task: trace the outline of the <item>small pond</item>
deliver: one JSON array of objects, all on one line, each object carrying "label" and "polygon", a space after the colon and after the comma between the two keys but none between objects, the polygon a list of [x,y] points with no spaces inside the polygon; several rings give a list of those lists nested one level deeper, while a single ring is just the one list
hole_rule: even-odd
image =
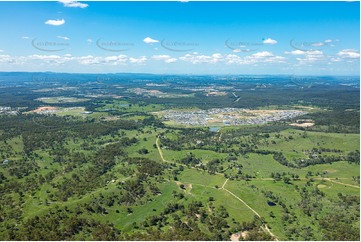
[{"label": "small pond", "polygon": [[275,206],[277,205],[273,202],[269,201],[267,201],[267,204],[270,206]]},{"label": "small pond", "polygon": [[209,127],[209,130],[212,132],[216,132],[222,127]]}]

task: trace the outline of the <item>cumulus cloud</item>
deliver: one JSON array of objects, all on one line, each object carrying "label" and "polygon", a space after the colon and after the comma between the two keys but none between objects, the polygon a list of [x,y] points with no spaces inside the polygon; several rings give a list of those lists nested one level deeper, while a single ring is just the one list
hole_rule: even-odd
[{"label": "cumulus cloud", "polygon": [[347,59],[358,59],[360,58],[360,54],[357,50],[351,49],[346,49],[339,51],[337,54],[339,57]]},{"label": "cumulus cloud", "polygon": [[77,2],[79,1],[69,0],[60,0],[58,1],[64,5],[64,7],[82,8],[84,8],[88,7],[88,4]]},{"label": "cumulus cloud", "polygon": [[327,43],[331,43],[333,41],[330,39],[328,39],[323,42]]},{"label": "cumulus cloud", "polygon": [[251,55],[254,57],[258,57],[256,58],[261,57],[261,58],[264,57],[270,57],[274,55],[270,52],[266,51],[261,51],[263,52],[259,52]]},{"label": "cumulus cloud", "polygon": [[74,57],[73,59],[79,61],[77,62],[83,65],[98,65],[96,64],[111,65],[115,66],[118,65],[125,65],[129,59],[126,55],[110,56],[103,57],[97,56],[87,55],[89,56]]},{"label": "cumulus cloud", "polygon": [[167,62],[165,63],[173,63],[177,61],[177,59],[175,58],[170,57],[172,56],[166,55],[153,55],[151,58],[155,60]]},{"label": "cumulus cloud", "polygon": [[59,20],[59,19],[57,20],[48,20],[44,23],[46,24],[55,26],[59,26],[64,24],[65,22],[65,20],[63,19]]},{"label": "cumulus cloud", "polygon": [[323,55],[323,52],[319,50],[310,50],[305,52],[307,53],[305,54],[312,55]]},{"label": "cumulus cloud", "polygon": [[225,58],[225,62],[228,64],[238,64],[242,63],[242,58],[240,56],[233,54],[228,54]]},{"label": "cumulus cloud", "polygon": [[138,58],[130,57],[132,58],[129,58],[130,63],[141,64],[145,63],[147,60],[146,56],[142,56]]},{"label": "cumulus cloud", "polygon": [[[217,55],[219,54],[214,54],[210,56],[206,55],[201,55],[187,54],[179,58],[180,60],[192,63],[193,64],[211,63],[215,63],[219,61],[220,61],[220,56]],[[215,55],[217,56],[214,56]]]},{"label": "cumulus cloud", "polygon": [[172,57],[168,55],[154,55],[153,54],[152,59],[157,60],[166,60]]},{"label": "cumulus cloud", "polygon": [[266,51],[262,51],[262,52],[255,53],[251,55],[244,57],[242,61],[242,64],[248,64],[267,63],[284,63],[286,58],[282,56],[277,56],[270,52]]},{"label": "cumulus cloud", "polygon": [[216,54],[212,54],[212,57],[216,60],[220,60],[224,57],[219,53],[214,53]]},{"label": "cumulus cloud", "polygon": [[56,37],[64,40],[70,40],[70,38],[65,36],[59,36],[61,35],[58,36]]},{"label": "cumulus cloud", "polygon": [[74,59],[73,58],[68,56],[50,55],[41,55],[35,54],[27,57],[27,59],[32,60],[37,60],[42,62],[45,63],[53,65],[60,65],[70,61]]},{"label": "cumulus cloud", "polygon": [[[9,55],[0,55],[0,63],[23,64],[47,64],[52,66],[57,65],[62,65],[67,63],[71,64],[90,65],[105,65],[112,66],[134,64],[143,64],[148,60],[146,56],[134,57],[129,57],[126,55],[102,56],[95,56],[91,55],[81,56],[72,56],[71,54],[57,55],[43,55],[36,54],[32,55],[24,56],[19,56],[13,57]],[[170,63],[175,61],[174,58],[170,58],[165,61]]]},{"label": "cumulus cloud", "polygon": [[296,58],[296,59],[299,63],[300,64],[308,64],[319,61],[323,61],[326,60],[326,57],[322,51],[318,50],[295,50],[288,52],[283,52],[286,54],[296,55],[301,56]]},{"label": "cumulus cloud", "polygon": [[173,63],[177,61],[177,59],[175,58],[171,58],[164,61],[167,63]]},{"label": "cumulus cloud", "polygon": [[277,41],[270,38],[268,38],[264,40],[263,43],[266,44],[271,44],[271,45],[279,43]]},{"label": "cumulus cloud", "polygon": [[148,44],[157,43],[160,41],[153,39],[149,37],[147,37],[142,41]]},{"label": "cumulus cloud", "polygon": [[342,61],[342,58],[336,57],[331,57],[330,60],[330,62],[338,62]]},{"label": "cumulus cloud", "polygon": [[299,50],[293,50],[295,51],[287,52],[286,50],[285,54],[300,55],[302,55],[306,53],[305,51]]},{"label": "cumulus cloud", "polygon": [[300,62],[298,63],[300,64],[309,64],[315,62],[324,61],[326,58],[323,52],[319,50],[311,50],[307,51],[304,51],[304,57],[300,57],[295,59]]},{"label": "cumulus cloud", "polygon": [[0,63],[13,63],[14,59],[9,55],[0,55]]},{"label": "cumulus cloud", "polygon": [[201,55],[187,54],[183,56],[179,57],[180,60],[192,63],[193,64],[197,64],[208,63],[213,64],[221,62],[228,64],[238,64],[243,65],[247,64],[268,63],[280,63],[285,62],[286,58],[281,56],[276,56],[270,52],[264,51],[260,52],[247,56],[243,57],[233,54],[224,55],[217,53],[210,55]]},{"label": "cumulus cloud", "polygon": [[[59,55],[43,55],[33,54],[35,55],[13,57],[6,55],[0,55],[0,62],[15,62],[19,63],[20,61],[24,63],[30,63],[36,61],[40,61],[40,63],[44,63],[52,65],[61,65],[67,63],[77,63],[81,65],[104,65],[113,66],[122,65],[126,65],[130,63],[135,64],[142,64],[148,60],[144,55],[138,58],[133,57],[129,57],[125,55],[109,56],[95,56],[91,55],[81,56],[72,56],[71,54]],[[171,58],[168,60],[172,61]]]},{"label": "cumulus cloud", "polygon": [[90,55],[86,56],[82,56],[77,58],[78,62],[83,65],[90,65],[101,64],[102,62],[102,57],[97,57]]},{"label": "cumulus cloud", "polygon": [[101,64],[110,65],[125,65],[128,63],[141,64],[146,63],[147,59],[144,55],[138,58],[133,57],[129,57],[125,55],[111,56],[104,57],[88,55],[88,56],[77,57],[73,58],[78,61],[80,64],[87,65]]}]

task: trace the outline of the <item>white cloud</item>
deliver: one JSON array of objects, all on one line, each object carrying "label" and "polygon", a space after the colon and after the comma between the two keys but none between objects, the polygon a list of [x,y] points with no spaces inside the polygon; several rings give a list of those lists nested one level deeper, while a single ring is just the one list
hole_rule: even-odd
[{"label": "white cloud", "polygon": [[266,44],[271,44],[271,45],[279,43],[277,41],[270,38],[268,38],[264,40],[263,43]]},{"label": "white cloud", "polygon": [[5,51],[0,49],[0,53],[4,52]]},{"label": "white cloud", "polygon": [[107,61],[115,61],[119,58],[116,56],[107,56],[109,57],[105,57],[104,60]]},{"label": "white cloud", "polygon": [[285,57],[273,55],[271,52],[264,51],[260,52],[247,56],[243,57],[233,54],[223,55],[217,53],[210,55],[201,55],[187,54],[179,58],[180,60],[192,63],[193,64],[197,64],[208,63],[213,64],[221,62],[228,64],[242,64],[240,65],[246,64],[269,63],[281,63],[285,62]]},{"label": "white cloud", "polygon": [[9,55],[0,55],[0,63],[12,63],[14,62],[13,58]]},{"label": "white cloud", "polygon": [[265,63],[282,63],[284,62],[286,58],[282,56],[276,56],[272,53],[267,51],[263,51],[261,52],[255,53],[249,56],[244,57],[243,62],[243,64],[248,64]]},{"label": "white cloud", "polygon": [[212,57],[215,59],[222,59],[223,58],[221,54],[219,53],[214,53],[216,54],[212,54]]},{"label": "white cloud", "polygon": [[333,41],[330,39],[328,39],[323,42],[327,43],[331,43]]},{"label": "white cloud", "polygon": [[59,26],[64,24],[65,22],[65,20],[63,19],[59,20],[48,20],[44,23],[46,24],[55,26]]},{"label": "white cloud", "polygon": [[334,57],[330,58],[330,61],[333,62],[338,62],[342,61],[342,59],[338,57]]},{"label": "white cloud", "polygon": [[171,56],[167,55],[154,55],[153,54],[152,59],[157,60],[166,60],[171,58]]},{"label": "white cloud", "polygon": [[257,52],[259,53],[252,54],[252,56],[257,57],[270,57],[274,55],[270,52],[266,51],[261,51],[263,52]]},{"label": "white cloud", "polygon": [[173,63],[177,61],[177,59],[175,58],[171,58],[164,61],[167,63]]},{"label": "white cloud", "polygon": [[299,61],[299,64],[308,64],[312,63],[326,60],[326,58],[323,52],[319,50],[307,50],[309,51],[304,51],[304,57],[296,58],[297,61]]},{"label": "white cloud", "polygon": [[84,8],[88,7],[88,4],[77,2],[79,1],[69,0],[59,0],[60,3],[63,3],[64,7],[82,8]]},{"label": "white cloud", "polygon": [[233,54],[230,54],[226,56],[225,59],[226,63],[229,64],[238,64],[242,63],[242,58],[238,56]]},{"label": "white cloud", "polygon": [[126,64],[127,60],[128,62],[128,57],[125,55],[120,55],[116,56],[109,56],[104,58],[104,62],[105,64],[118,65],[122,65]]},{"label": "white cloud", "polygon": [[72,60],[74,59],[71,57],[66,56],[52,55],[40,55],[34,54],[36,55],[31,55],[27,57],[28,59],[33,60],[39,60],[45,63],[55,65],[53,64],[58,65],[63,64]]},{"label": "white cloud", "polygon": [[146,56],[142,56],[138,58],[130,57],[132,58],[129,58],[130,63],[141,64],[145,63],[147,60]]},{"label": "white cloud", "polygon": [[172,56],[166,55],[153,55],[152,58],[154,60],[160,61],[164,61],[166,63],[173,63],[177,61],[177,59],[175,58],[170,57]]},{"label": "white cloud", "polygon": [[[143,64],[148,60],[146,56],[134,57],[129,57],[125,55],[109,56],[95,56],[91,55],[81,56],[72,56],[71,54],[57,55],[41,55],[37,54],[25,56],[18,56],[14,57],[7,55],[0,55],[0,63],[21,64],[31,64],[40,65],[47,64],[52,66],[57,65],[62,65],[68,63],[72,65],[78,65],[76,64],[85,65],[101,65],[114,66],[132,64]],[[176,62],[176,58],[170,58],[165,61],[168,63]]]},{"label": "white cloud", "polygon": [[102,63],[101,59],[103,58],[99,57],[95,57],[91,55],[87,55],[89,56],[85,56],[79,57],[77,58],[78,62],[83,65],[89,65],[100,64]]},{"label": "white cloud", "polygon": [[173,63],[177,61],[177,59],[175,58],[170,57],[172,56],[166,55],[153,55],[151,58],[155,60],[162,61],[164,61],[166,63]]},{"label": "white cloud", "polygon": [[319,50],[310,50],[306,51],[298,50],[293,50],[295,51],[287,52],[288,51],[284,52],[285,54],[300,55],[323,55],[323,52]]},{"label": "white cloud", "polygon": [[221,58],[220,54],[214,54],[210,56],[206,55],[199,55],[191,54],[187,54],[178,58],[183,61],[190,62],[193,64],[211,63],[216,63],[222,60],[222,56]]},{"label": "white cloud", "polygon": [[305,51],[299,50],[293,50],[295,51],[287,52],[286,50],[285,54],[300,55],[302,55],[306,53]]},{"label": "white cloud", "polygon": [[20,38],[25,39],[29,39],[29,37],[27,36],[23,36]]},{"label": "white cloud", "polygon": [[160,41],[153,39],[149,37],[146,37],[143,41],[148,44],[157,43]]},{"label": "white cloud", "polygon": [[358,59],[360,58],[360,54],[359,51],[351,49],[345,49],[340,51],[336,54],[340,57],[346,59]]},{"label": "white cloud", "polygon": [[316,43],[312,43],[311,46],[318,47],[320,47],[326,45],[322,42],[314,42]]},{"label": "white cloud", "polygon": [[264,59],[263,63],[264,62],[275,63],[284,63],[286,59],[285,57],[281,56],[272,56],[272,57]]},{"label": "white cloud", "polygon": [[319,50],[310,50],[305,52],[307,53],[305,54],[310,55],[323,55],[323,52]]},{"label": "white cloud", "polygon": [[84,65],[93,65],[97,64],[110,65],[114,65],[112,66],[119,65],[125,65],[130,58],[129,59],[126,55],[110,56],[103,57],[97,56],[87,55],[89,56],[84,56],[72,58],[76,60],[81,64]]},{"label": "white cloud", "polygon": [[61,35],[58,36],[56,37],[64,40],[70,40],[70,38],[65,36],[59,36]]}]

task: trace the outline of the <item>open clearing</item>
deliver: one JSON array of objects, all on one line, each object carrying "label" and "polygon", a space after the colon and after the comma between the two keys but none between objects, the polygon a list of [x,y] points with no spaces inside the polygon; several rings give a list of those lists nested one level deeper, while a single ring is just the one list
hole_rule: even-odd
[{"label": "open clearing", "polygon": [[41,101],[45,103],[51,104],[68,103],[75,103],[89,101],[90,99],[83,98],[67,97],[42,97],[35,100]]},{"label": "open clearing", "polygon": [[315,124],[310,122],[308,123],[304,123],[298,124],[300,123],[294,123],[290,124],[291,126],[302,127],[310,127],[315,125]]}]

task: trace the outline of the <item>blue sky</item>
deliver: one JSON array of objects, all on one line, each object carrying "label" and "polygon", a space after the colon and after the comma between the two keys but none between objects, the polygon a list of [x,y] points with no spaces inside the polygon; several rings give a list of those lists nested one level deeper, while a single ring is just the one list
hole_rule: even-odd
[{"label": "blue sky", "polygon": [[359,75],[360,45],[360,21],[359,2],[80,2],[68,0],[57,2],[0,2],[0,71],[45,71],[98,73],[121,72],[138,72],[186,74],[286,74],[309,75]]}]

